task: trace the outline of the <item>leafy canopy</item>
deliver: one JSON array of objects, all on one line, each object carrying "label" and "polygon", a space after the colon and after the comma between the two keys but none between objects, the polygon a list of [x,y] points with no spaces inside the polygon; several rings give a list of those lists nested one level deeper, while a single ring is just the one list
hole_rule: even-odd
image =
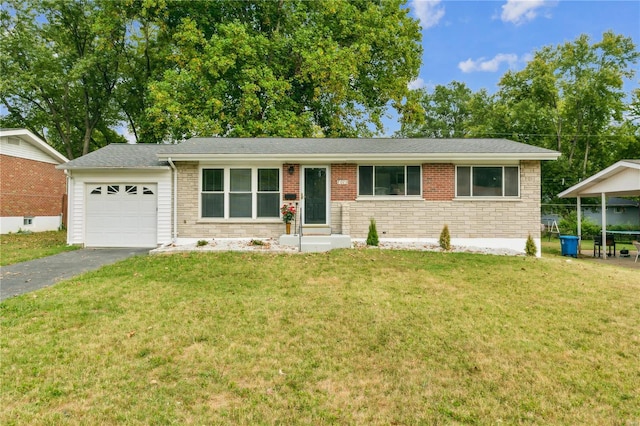
[{"label": "leafy canopy", "polygon": [[371,126],[382,131],[381,118],[389,104],[400,110],[408,92],[407,85],[417,74],[421,54],[419,26],[397,0],[380,2],[335,0],[330,2],[307,1],[192,3],[190,7],[205,12],[210,19],[202,20],[203,13],[190,13],[185,16],[172,16],[176,26],[171,35],[174,48],[162,77],[149,85],[151,104],[148,113],[158,138],[168,134],[173,141],[196,135],[215,135],[239,137],[262,136],[309,137],[322,136],[355,136],[371,134]]},{"label": "leafy canopy", "polygon": [[139,143],[178,140],[195,135],[312,137],[368,135],[382,130],[381,119],[390,106],[407,115],[419,108],[408,97],[407,84],[417,76],[421,55],[421,36],[418,22],[409,16],[402,0],[263,1],[86,0],[71,2],[64,0],[8,0],[0,13],[0,64],[3,78],[0,84],[0,99],[9,113],[0,118],[2,126],[27,127],[72,158],[119,139],[112,130],[125,122]]}]

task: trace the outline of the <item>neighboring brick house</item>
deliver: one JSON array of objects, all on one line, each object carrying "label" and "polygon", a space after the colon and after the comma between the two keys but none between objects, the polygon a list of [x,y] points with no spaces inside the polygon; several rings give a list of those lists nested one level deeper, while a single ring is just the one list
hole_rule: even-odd
[{"label": "neighboring brick house", "polygon": [[292,203],[298,207],[295,223],[297,232],[302,227],[303,238],[325,235],[328,242],[314,244],[312,249],[350,246],[352,239],[366,239],[371,217],[375,219],[381,240],[418,240],[436,243],[445,223],[449,227],[452,244],[482,248],[501,248],[522,253],[529,235],[540,245],[541,161],[557,159],[559,152],[501,139],[370,139],[194,138],[177,145],[111,145],[61,166],[70,176],[69,211],[70,218],[68,243],[95,246],[150,246],[207,238],[281,238],[281,242],[294,241],[282,236],[284,229],[280,214],[282,203]]},{"label": "neighboring brick house", "polygon": [[63,212],[66,207],[64,199],[66,192],[66,178],[63,171],[55,168],[69,160],[27,129],[0,129],[0,232],[4,234],[21,230],[36,231],[57,230],[63,223]]}]

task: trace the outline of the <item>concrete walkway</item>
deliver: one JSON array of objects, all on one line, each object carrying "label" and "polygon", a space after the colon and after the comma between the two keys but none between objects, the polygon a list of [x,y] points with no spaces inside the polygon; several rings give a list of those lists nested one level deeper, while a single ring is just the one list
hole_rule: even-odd
[{"label": "concrete walkway", "polygon": [[103,266],[137,255],[147,255],[151,249],[129,248],[115,248],[93,249],[86,248],[73,251],[66,252],[51,256],[21,263],[0,267],[0,301],[12,297],[53,285],[59,281],[71,278],[86,272],[98,269]]}]

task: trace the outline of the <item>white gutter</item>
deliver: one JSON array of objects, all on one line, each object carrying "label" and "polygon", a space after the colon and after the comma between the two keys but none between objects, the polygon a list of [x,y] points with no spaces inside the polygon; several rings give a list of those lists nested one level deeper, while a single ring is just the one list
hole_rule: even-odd
[{"label": "white gutter", "polygon": [[177,239],[177,169],[170,156],[167,160],[172,170],[173,183],[172,186],[173,205],[172,210],[173,214],[172,220],[173,224],[172,229],[172,242],[175,243]]},{"label": "white gutter", "polygon": [[228,163],[233,162],[287,162],[304,163],[335,162],[342,163],[346,162],[361,163],[369,161],[398,162],[444,162],[448,163],[463,162],[475,163],[482,162],[488,162],[495,163],[505,161],[511,161],[516,162],[530,160],[556,160],[560,153],[539,154],[513,153],[506,154],[494,153],[449,153],[431,154],[409,153],[336,153],[334,154],[172,154],[169,158],[159,153],[158,157],[161,161],[166,158],[178,159],[184,161],[211,161]]}]

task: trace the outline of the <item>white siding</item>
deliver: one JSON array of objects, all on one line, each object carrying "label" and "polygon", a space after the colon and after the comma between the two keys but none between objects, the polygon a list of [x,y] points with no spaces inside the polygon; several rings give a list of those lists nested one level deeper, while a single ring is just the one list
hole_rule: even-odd
[{"label": "white siding", "polygon": [[157,225],[158,237],[158,244],[163,244],[170,243],[172,238],[172,188],[171,173],[169,172],[166,179],[160,180],[157,182],[158,186],[158,221]]},{"label": "white siding", "polygon": [[100,184],[153,183],[157,184],[157,241],[159,245],[171,242],[171,196],[171,172],[169,168],[165,170],[116,170],[94,171],[70,171],[72,177],[69,190],[68,244],[85,244],[86,186],[93,184]]},{"label": "white siding", "polygon": [[68,189],[68,217],[67,224],[68,228],[67,232],[68,238],[68,244],[83,244],[84,214],[85,216],[84,203],[84,183],[72,177]]},{"label": "white siding", "polygon": [[15,136],[0,137],[0,153],[4,155],[53,164],[60,164],[60,161],[53,158],[47,153],[36,147],[30,143]]}]

